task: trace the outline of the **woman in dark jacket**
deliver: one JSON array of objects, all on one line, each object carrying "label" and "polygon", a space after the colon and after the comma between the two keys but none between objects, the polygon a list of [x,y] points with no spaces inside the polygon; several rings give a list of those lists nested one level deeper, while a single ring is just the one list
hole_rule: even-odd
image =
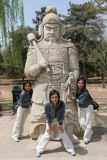
[{"label": "woman in dark jacket", "polygon": [[88,90],[86,88],[86,80],[83,78],[79,78],[77,82],[77,86],[76,99],[79,105],[80,109],[80,125],[81,127],[84,131],[84,143],[87,144],[91,141],[92,136],[93,132],[92,127],[93,109],[92,100],[91,96],[89,94]]},{"label": "woman in dark jacket", "polygon": [[20,94],[20,96],[18,102],[17,101],[18,107],[16,117],[15,123],[13,129],[12,134],[12,138],[15,142],[19,142],[19,138],[23,137],[22,136],[23,131],[24,127],[25,121],[27,117],[28,111],[29,113],[29,109],[31,102],[31,95],[30,90],[31,92],[31,87],[32,87],[30,82],[27,82],[23,83],[23,90]]},{"label": "woman in dark jacket", "polygon": [[41,153],[43,153],[51,137],[51,133],[52,135],[54,131],[53,129],[53,125],[57,122],[59,127],[60,136],[64,145],[64,146],[68,153],[69,153],[73,156],[75,156],[76,155],[73,144],[72,143],[70,139],[64,129],[64,120],[65,106],[64,102],[60,100],[60,95],[58,91],[54,90],[52,90],[49,95],[49,102],[45,104],[46,123],[46,130],[44,134],[41,138],[37,146],[36,151],[36,156],[39,157],[41,156]]},{"label": "woman in dark jacket", "polygon": [[80,117],[79,115],[80,121],[80,125],[84,132],[84,137],[83,137],[85,145],[86,144],[88,144],[91,140],[92,135],[93,133],[92,126],[93,110],[92,99],[87,89],[86,88],[86,80],[82,77],[80,77],[77,81],[77,87],[76,98],[75,98],[72,96],[73,99],[77,99],[76,100],[80,109]]}]

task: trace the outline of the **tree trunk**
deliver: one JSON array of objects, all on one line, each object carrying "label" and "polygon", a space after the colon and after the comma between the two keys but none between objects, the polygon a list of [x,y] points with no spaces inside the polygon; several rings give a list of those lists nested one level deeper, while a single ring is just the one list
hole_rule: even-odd
[{"label": "tree trunk", "polygon": [[101,77],[102,75],[102,85],[104,89],[105,87],[105,76],[104,75],[106,74],[102,73]]},{"label": "tree trunk", "polygon": [[84,78],[87,78],[86,71],[86,64],[87,63],[83,62],[83,74]]}]

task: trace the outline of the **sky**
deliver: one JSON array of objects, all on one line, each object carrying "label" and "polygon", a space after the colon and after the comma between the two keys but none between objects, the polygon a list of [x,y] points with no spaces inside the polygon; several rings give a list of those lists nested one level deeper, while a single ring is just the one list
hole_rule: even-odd
[{"label": "sky", "polygon": [[37,11],[41,9],[41,7],[48,6],[52,6],[57,8],[58,13],[65,14],[65,15],[67,14],[67,10],[69,7],[69,2],[71,1],[73,3],[77,4],[81,4],[89,1],[90,0],[23,0],[24,6],[24,10],[25,22],[25,26],[35,27],[35,24],[32,23],[32,19],[35,19],[35,11]]},{"label": "sky", "polygon": [[[67,15],[67,10],[69,7],[69,2],[76,4],[82,4],[86,2],[90,1],[92,0],[23,0],[24,6],[24,12],[25,22],[25,26],[29,26],[35,28],[35,24],[33,24],[32,19],[35,19],[35,11],[37,11],[41,9],[41,7],[47,6],[51,6],[56,7],[57,11],[57,12],[62,14]],[[107,27],[105,29],[104,35],[107,40]],[[107,15],[106,18],[104,22],[105,25],[107,26]]]}]

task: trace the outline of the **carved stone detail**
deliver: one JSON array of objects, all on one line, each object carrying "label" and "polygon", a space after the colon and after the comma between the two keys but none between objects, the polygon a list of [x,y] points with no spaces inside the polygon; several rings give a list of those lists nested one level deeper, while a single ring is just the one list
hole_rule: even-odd
[{"label": "carved stone detail", "polygon": [[[43,19],[43,21],[40,25],[39,28],[39,32],[41,36],[41,37],[38,43],[37,43],[35,38],[33,34],[30,33],[29,40],[30,44],[27,56],[27,58],[25,66],[25,73],[27,77],[35,79],[35,82],[33,92],[32,100],[33,102],[30,115],[31,121],[31,134],[32,138],[36,138],[36,139],[44,132],[45,128],[45,120],[44,107],[44,103],[49,100],[48,98],[49,92],[53,89],[57,89],[60,93],[61,98],[65,103],[66,110],[65,113],[65,118],[64,122],[65,124],[65,128],[70,137],[71,133],[71,132],[78,133],[80,129],[79,125],[77,108],[75,102],[67,98],[68,86],[69,83],[71,83],[71,91],[75,92],[76,90],[75,82],[79,74],[79,68],[77,55],[74,44],[68,42],[63,39],[64,30],[64,26],[61,21],[56,12],[52,12],[52,8],[51,7],[51,11],[47,13]],[[59,135],[57,131],[57,126],[55,126],[55,134],[53,135],[53,139],[58,139]]]}]

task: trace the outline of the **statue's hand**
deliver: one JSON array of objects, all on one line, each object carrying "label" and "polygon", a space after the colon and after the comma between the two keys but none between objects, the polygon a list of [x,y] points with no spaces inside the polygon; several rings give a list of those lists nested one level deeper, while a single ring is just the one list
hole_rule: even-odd
[{"label": "statue's hand", "polygon": [[75,77],[73,72],[69,72],[69,79],[71,80],[75,80]]},{"label": "statue's hand", "polygon": [[44,68],[46,68],[48,65],[48,61],[44,58],[42,58],[39,62],[40,65]]},{"label": "statue's hand", "polygon": [[66,82],[66,86],[68,87],[72,84],[71,83],[75,81],[75,78],[73,72],[69,72],[69,76]]}]

